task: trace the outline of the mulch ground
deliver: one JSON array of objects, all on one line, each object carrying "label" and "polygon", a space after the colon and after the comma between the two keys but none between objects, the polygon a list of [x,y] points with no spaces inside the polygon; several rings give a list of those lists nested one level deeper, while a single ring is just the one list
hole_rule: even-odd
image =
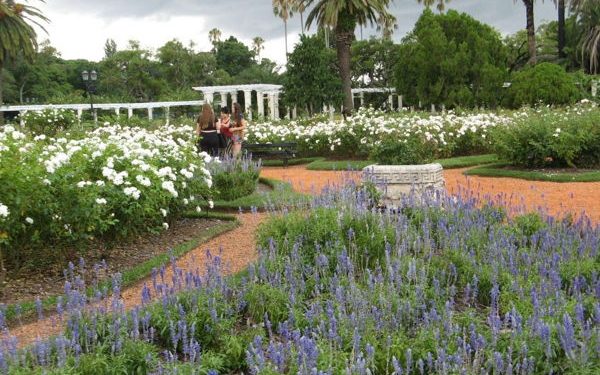
[{"label": "mulch ground", "polygon": [[[465,177],[462,169],[444,171],[447,190],[452,194],[470,194],[505,205],[515,211],[544,209],[551,214],[560,215],[567,213],[579,214],[584,211],[595,223],[600,222],[600,183],[565,183],[535,182],[504,178]],[[254,237],[259,225],[267,218],[267,214],[239,214],[241,226],[202,245],[177,261],[178,266],[186,270],[205,269],[206,263],[206,251],[210,249],[213,253],[220,254],[228,272],[236,272],[243,269],[257,257]],[[316,193],[326,186],[343,184],[347,178],[360,178],[358,173],[327,171],[308,171],[303,165],[285,168],[270,167],[263,169],[261,176],[290,182],[296,191],[308,193]],[[37,337],[45,337],[59,331],[60,327],[52,317],[40,321],[11,329],[11,334],[17,336],[21,346],[31,343]],[[150,280],[147,279],[121,292],[126,308],[132,308],[140,303],[143,285]],[[170,275],[164,278],[169,279]]]},{"label": "mulch ground", "polygon": [[[160,254],[166,253],[178,245],[190,241],[198,234],[212,227],[221,225],[224,221],[213,219],[181,219],[171,224],[169,230],[154,234],[147,233],[131,240],[114,245],[109,249],[105,249],[106,245],[101,243],[92,243],[84,253],[73,251],[71,259],[62,262],[52,261],[51,266],[37,267],[34,263],[26,268],[10,274],[0,299],[0,303],[8,304],[22,301],[33,300],[37,297],[44,298],[49,296],[62,294],[65,280],[64,271],[68,266],[69,261],[73,263],[78,274],[85,275],[86,282],[90,283],[92,278],[100,282],[114,274],[131,268]],[[94,272],[94,266],[104,261],[101,272]],[[50,253],[59,252],[48,249]],[[80,263],[81,258],[84,262]]]}]

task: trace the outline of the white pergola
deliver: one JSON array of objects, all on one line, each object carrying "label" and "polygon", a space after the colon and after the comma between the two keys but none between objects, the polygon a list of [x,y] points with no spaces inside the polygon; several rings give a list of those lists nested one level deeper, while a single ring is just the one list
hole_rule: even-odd
[{"label": "white pergola", "polygon": [[259,116],[265,116],[265,99],[269,99],[267,108],[271,119],[276,119],[280,118],[279,113],[279,97],[283,89],[282,85],[266,84],[247,84],[245,85],[211,86],[193,87],[193,90],[200,92],[203,96],[204,101],[208,103],[215,103],[215,96],[219,97],[221,106],[227,106],[228,97],[231,95],[232,103],[237,103],[237,96],[240,91],[244,93],[245,110],[250,120],[252,119],[252,92],[256,93],[258,113]]},{"label": "white pergola", "polygon": [[[153,120],[153,109],[158,108],[164,108],[167,125],[169,122],[170,107],[189,106],[201,106],[205,102],[201,100],[195,101],[161,102],[131,103],[94,103],[94,120],[97,121],[97,115],[96,110],[113,110],[118,117],[121,109],[127,109],[128,118],[132,118],[134,109],[146,109],[150,120]],[[28,111],[39,111],[49,109],[68,109],[76,111],[79,122],[84,110],[91,110],[90,104],[58,104],[56,105],[22,105],[0,106],[0,112],[18,112],[21,114]]]},{"label": "white pergola", "polygon": [[[284,88],[280,85],[268,84],[248,84],[246,85],[211,86],[193,87],[193,89],[201,93],[205,102],[211,103],[215,103],[215,96],[218,96],[221,106],[227,106],[229,94],[233,103],[237,102],[237,96],[239,92],[244,92],[245,110],[248,114],[249,119],[252,119],[252,93],[255,92],[258,106],[258,115],[262,117],[266,116],[265,105],[265,99],[269,99],[267,108],[271,119],[279,119],[279,97]],[[394,88],[352,88],[353,98],[359,98],[362,107],[365,104],[364,93],[388,93],[389,97],[388,102],[390,109],[394,109],[394,96],[397,96],[398,110],[403,107],[403,97],[400,95],[396,95]],[[333,106],[324,106],[323,111],[328,112],[333,115]],[[296,109],[291,110],[291,117],[296,119]],[[290,117],[290,112],[288,108],[288,117]]]}]

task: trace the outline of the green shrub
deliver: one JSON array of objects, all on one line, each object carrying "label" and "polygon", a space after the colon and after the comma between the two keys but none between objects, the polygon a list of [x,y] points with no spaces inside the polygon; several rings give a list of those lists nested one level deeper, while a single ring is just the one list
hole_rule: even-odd
[{"label": "green shrub", "polygon": [[24,124],[25,127],[33,133],[38,135],[45,134],[43,135],[54,136],[59,132],[67,130],[73,126],[77,121],[77,117],[73,111],[64,109],[47,109],[40,111],[27,111],[19,118]]},{"label": "green shrub", "polygon": [[541,63],[534,66],[515,73],[512,78],[512,84],[508,91],[508,96],[509,106],[516,108],[526,105],[536,105],[540,103],[554,105],[560,105],[573,104],[579,99],[580,95],[572,76],[567,73],[561,66],[550,63]]},{"label": "green shrub", "polygon": [[414,134],[402,140],[394,138],[387,138],[374,147],[370,158],[380,164],[389,165],[418,164],[425,164],[433,161],[436,157],[436,147],[433,143],[428,141],[422,136]]},{"label": "green shrub", "polygon": [[214,162],[209,165],[209,169],[212,175],[214,197],[219,200],[231,201],[251,194],[256,190],[260,173],[260,164],[249,159],[243,158],[241,159],[226,159],[220,162]]},{"label": "green shrub", "polygon": [[526,168],[561,167],[594,168],[600,166],[600,111],[592,107],[576,107],[565,111],[555,112],[542,112],[531,115],[523,116],[515,120],[514,125],[497,127],[492,134],[494,148],[500,159],[506,160],[512,165]]}]

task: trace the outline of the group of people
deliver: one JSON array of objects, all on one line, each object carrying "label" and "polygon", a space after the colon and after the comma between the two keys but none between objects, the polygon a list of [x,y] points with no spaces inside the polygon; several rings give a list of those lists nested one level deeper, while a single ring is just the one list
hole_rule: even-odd
[{"label": "group of people", "polygon": [[206,152],[212,156],[229,157],[236,157],[241,153],[242,143],[247,123],[243,116],[239,103],[233,103],[233,113],[226,107],[222,107],[220,111],[220,116],[217,120],[211,104],[205,103],[202,108],[202,112],[197,120],[196,134],[200,137],[198,145],[200,150]]}]

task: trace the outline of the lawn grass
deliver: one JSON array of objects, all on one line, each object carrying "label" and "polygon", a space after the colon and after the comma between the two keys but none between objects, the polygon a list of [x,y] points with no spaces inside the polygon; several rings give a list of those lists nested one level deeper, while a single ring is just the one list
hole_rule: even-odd
[{"label": "lawn grass", "polygon": [[259,182],[270,187],[273,191],[265,192],[256,191],[252,194],[230,201],[214,201],[214,209],[227,211],[250,210],[253,208],[260,210],[265,210],[269,208],[279,208],[295,204],[307,200],[307,195],[295,192],[290,183],[260,177]]},{"label": "lawn grass", "polygon": [[435,160],[434,163],[440,163],[444,169],[454,169],[463,168],[481,165],[494,163],[498,162],[498,157],[494,154],[487,154],[483,155],[463,156],[458,157],[448,158]]},{"label": "lawn grass", "polygon": [[469,175],[487,177],[504,177],[536,181],[542,181],[563,183],[570,182],[595,182],[600,181],[600,171],[593,171],[577,173],[560,173],[556,172],[552,173],[537,171],[510,169],[504,169],[509,164],[501,163],[495,163],[470,169],[464,172],[464,174]]},{"label": "lawn grass", "polygon": [[[292,159],[288,160],[288,165],[291,166],[298,165],[309,164],[315,161],[323,159],[322,157],[304,157],[306,158],[302,158]],[[281,160],[272,159],[268,159],[266,160],[262,160],[262,165],[268,167],[283,167],[283,161]]]},{"label": "lawn grass", "polygon": [[[218,219],[226,221],[223,225],[215,226],[208,229],[189,241],[175,246],[172,251],[160,254],[121,273],[122,277],[121,287],[124,288],[134,284],[143,279],[151,274],[153,268],[159,268],[160,266],[169,262],[172,257],[179,258],[200,245],[224,233],[234,229],[240,225],[235,216],[223,213],[205,212],[197,213],[193,211],[183,216],[187,218],[197,218]],[[32,319],[37,313],[35,301],[23,301],[23,302],[6,305],[5,313],[5,317],[7,324],[15,324],[19,320],[28,321]],[[51,296],[41,300],[44,313],[53,311],[56,307],[58,296]],[[108,288],[110,289],[111,281],[107,279],[99,283],[99,289]],[[88,296],[92,295],[94,289],[90,287],[87,290]]]},{"label": "lawn grass", "polygon": [[357,170],[361,170],[365,167],[376,163],[377,162],[366,160],[327,160],[321,157],[321,159],[314,161],[307,165],[307,170],[329,170],[338,171]]},{"label": "lawn grass", "polygon": [[[365,167],[376,163],[375,161],[363,160],[327,160],[321,157],[321,159],[314,161],[307,165],[307,170],[361,170]],[[494,163],[498,161],[496,154],[487,154],[485,155],[463,156],[436,160],[433,162],[441,164],[444,169],[451,169],[462,168],[486,164]]]}]

